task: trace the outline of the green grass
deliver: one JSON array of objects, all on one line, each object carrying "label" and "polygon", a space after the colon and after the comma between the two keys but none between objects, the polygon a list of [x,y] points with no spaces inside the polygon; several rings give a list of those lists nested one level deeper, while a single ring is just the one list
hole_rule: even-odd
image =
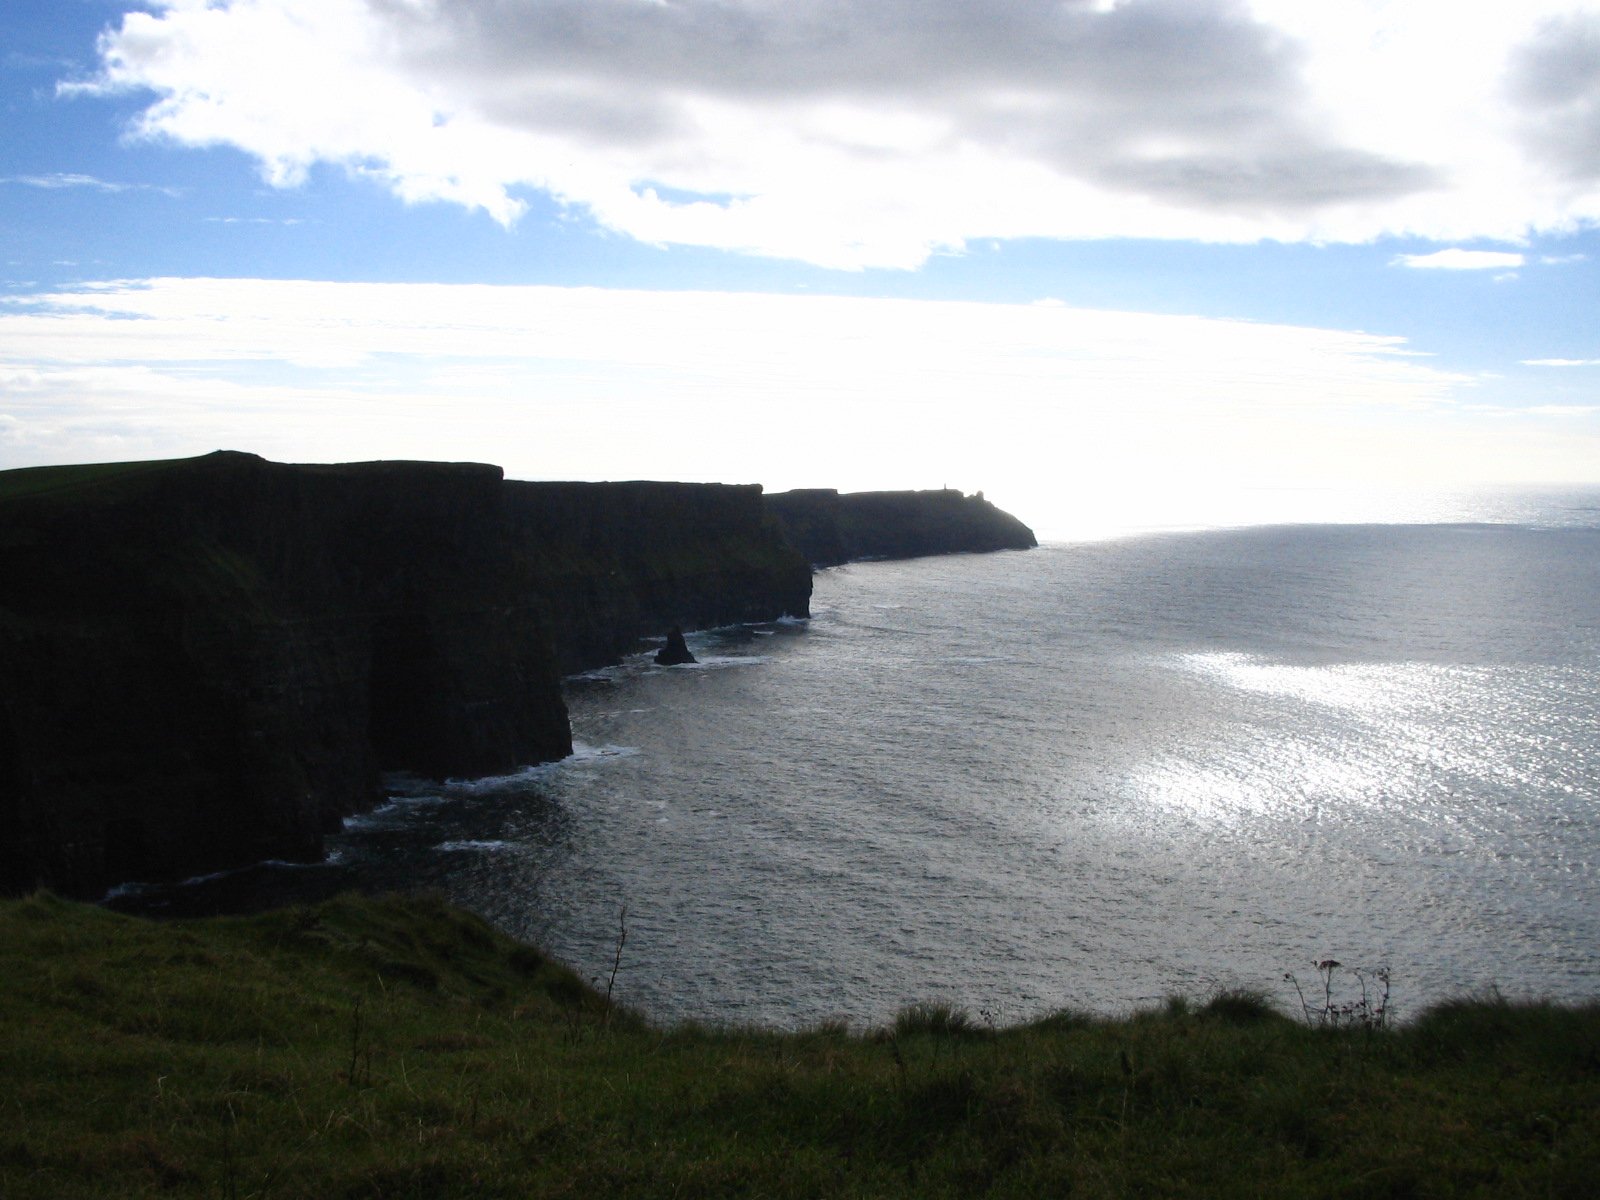
[{"label": "green grass", "polygon": [[188,460],[154,460],[115,463],[81,464],[24,468],[0,471],[0,500],[60,493],[69,493],[86,488],[98,488],[107,484],[171,470]]},{"label": "green grass", "polygon": [[0,907],[0,1197],[22,1197],[853,1196],[1592,1196],[1600,1163],[1600,1009],[1480,1002],[1447,1004],[1396,1030],[1312,1029],[1239,992],[1113,1021],[1069,1013],[998,1032],[951,1008],[919,1005],[879,1032],[831,1027],[799,1033],[654,1027],[605,1001],[564,967],[432,899],[347,899],[249,918],[158,925],[39,895]]}]

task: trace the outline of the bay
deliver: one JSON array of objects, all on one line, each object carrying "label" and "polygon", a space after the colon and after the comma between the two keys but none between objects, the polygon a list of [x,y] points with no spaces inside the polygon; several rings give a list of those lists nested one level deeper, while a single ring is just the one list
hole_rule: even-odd
[{"label": "bay", "polygon": [[655,1017],[791,1027],[834,1018],[875,1025],[913,1001],[947,1002],[1002,1023],[1069,1006],[1114,1014],[1167,996],[1247,986],[1295,1003],[1287,972],[1306,982],[1321,958],[1392,972],[1397,1013],[1476,989],[1577,1001],[1600,994],[1600,529],[1592,493],[1535,496],[1499,522],[1266,526],[1048,544],[1033,552],[851,565],[818,574],[811,620],[691,634],[696,667],[656,668],[645,655],[567,685],[578,755],[507,778],[439,784],[397,778],[389,805],[349,824],[323,868],[266,867],[211,887],[289,899],[337,886],[435,888],[605,982],[626,925],[616,994]]}]

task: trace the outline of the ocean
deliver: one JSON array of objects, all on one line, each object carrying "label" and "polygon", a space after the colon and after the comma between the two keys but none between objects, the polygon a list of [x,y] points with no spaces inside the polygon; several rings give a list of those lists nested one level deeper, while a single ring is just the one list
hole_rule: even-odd
[{"label": "ocean", "polygon": [[855,564],[817,574],[811,619],[690,634],[698,665],[659,669],[644,655],[568,682],[576,755],[505,778],[438,784],[396,777],[386,806],[349,822],[320,867],[269,865],[176,889],[127,889],[121,899],[153,912],[310,898],[340,887],[435,889],[603,981],[617,961],[616,995],[656,1019],[794,1027],[835,1019],[870,1027],[913,1002],[949,1003],[1000,1025],[1067,1008],[1117,1015],[1179,993],[1197,1000],[1229,987],[1264,991],[1298,1012],[1292,976],[1311,984],[1317,960],[1390,973],[1393,1016],[1469,992],[1581,1001],[1600,993],[1600,491],[1547,491],[1449,511],[1438,522],[1284,525],[1160,532],[1043,545],[1036,551]]}]

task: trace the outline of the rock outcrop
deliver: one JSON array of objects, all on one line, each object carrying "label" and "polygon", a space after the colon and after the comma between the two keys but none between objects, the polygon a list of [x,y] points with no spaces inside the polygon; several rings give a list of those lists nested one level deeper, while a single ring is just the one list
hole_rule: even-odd
[{"label": "rock outcrop", "polygon": [[318,857],[323,833],[379,798],[379,771],[405,769],[436,777],[494,774],[571,752],[560,673],[611,661],[663,627],[805,614],[810,575],[761,508],[760,490],[659,484],[506,484],[497,466],[400,462],[291,467],[244,454],[219,453],[188,461],[0,471],[0,893],[45,886],[84,896],[126,879],[176,878],[268,858]]},{"label": "rock outcrop", "polygon": [[1038,544],[1033,532],[1021,521],[986,501],[981,492],[969,497],[956,490],[841,493],[831,489],[804,489],[765,496],[766,510],[777,518],[787,536],[813,566],[823,567],[856,560],[906,558],[930,555],[1033,548]]},{"label": "rock outcrop", "polygon": [[669,632],[664,645],[654,656],[654,663],[667,666],[692,664],[698,662],[687,646],[681,627],[674,626]]}]

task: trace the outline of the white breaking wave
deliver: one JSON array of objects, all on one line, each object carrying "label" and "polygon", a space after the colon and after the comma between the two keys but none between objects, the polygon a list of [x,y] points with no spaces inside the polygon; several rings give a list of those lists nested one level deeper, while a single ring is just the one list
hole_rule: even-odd
[{"label": "white breaking wave", "polygon": [[317,861],[303,862],[279,859],[270,859],[185,878],[176,884],[169,884],[145,881],[127,881],[108,889],[98,903],[108,904],[118,900],[130,900],[158,894],[173,888],[199,887],[265,867],[288,870],[301,870],[340,864],[345,856],[336,849]]},{"label": "white breaking wave", "polygon": [[573,743],[573,754],[567,759],[561,761],[565,764],[577,764],[615,758],[633,757],[640,753],[639,748],[606,744],[596,746],[575,739]]},{"label": "white breaking wave", "polygon": [[149,894],[157,890],[159,885],[143,882],[131,881],[116,885],[108,890],[100,900],[99,904],[107,904],[115,900],[135,898]]},{"label": "white breaking wave", "polygon": [[412,810],[449,803],[454,797],[440,792],[437,784],[422,784],[419,780],[419,785],[436,789],[428,792],[403,792],[399,794],[390,793],[386,801],[366,812],[347,816],[342,819],[342,826],[346,831],[388,826],[404,820],[404,814]]},{"label": "white breaking wave", "polygon": [[444,852],[493,852],[516,849],[516,844],[505,840],[486,839],[453,840],[440,843],[433,850]]},{"label": "white breaking wave", "polygon": [[564,682],[599,682],[614,681],[627,671],[626,665],[619,665],[615,666],[596,668],[572,674],[564,677]]},{"label": "white breaking wave", "polygon": [[712,670],[752,666],[762,664],[770,661],[766,655],[745,655],[731,656],[705,654],[697,656],[697,662],[680,664],[664,669],[681,670]]}]

